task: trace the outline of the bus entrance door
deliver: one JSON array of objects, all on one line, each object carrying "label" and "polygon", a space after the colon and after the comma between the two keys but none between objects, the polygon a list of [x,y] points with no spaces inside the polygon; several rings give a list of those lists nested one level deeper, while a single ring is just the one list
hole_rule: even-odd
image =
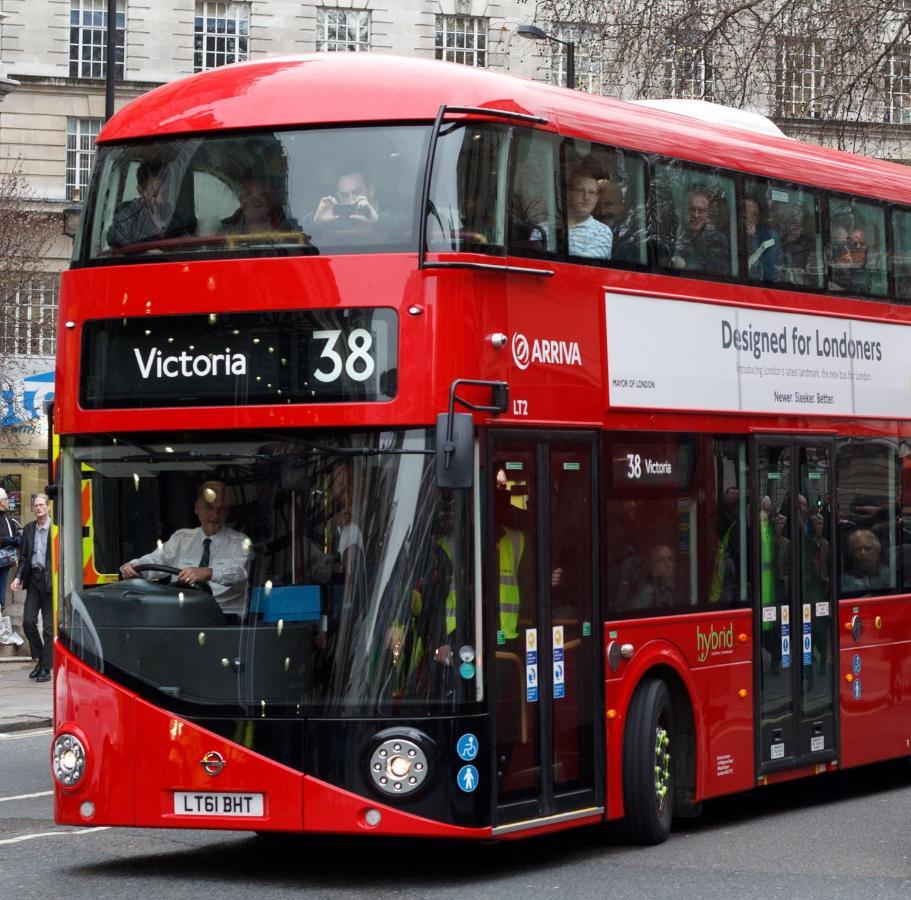
[{"label": "bus entrance door", "polygon": [[755,569],[759,576],[754,579],[755,638],[758,709],[757,747],[758,775],[835,759],[837,755],[837,627],[834,591],[833,443],[828,440],[773,439],[757,440],[755,448],[755,478],[752,505]]},{"label": "bus entrance door", "polygon": [[594,437],[536,434],[535,439],[518,441],[504,435],[493,440],[491,464],[492,531],[488,545],[488,622],[492,624],[494,664],[491,682],[496,754],[497,829],[501,831],[543,825],[548,820],[597,815],[600,775],[597,750],[600,746],[596,672],[599,661],[594,592]]}]

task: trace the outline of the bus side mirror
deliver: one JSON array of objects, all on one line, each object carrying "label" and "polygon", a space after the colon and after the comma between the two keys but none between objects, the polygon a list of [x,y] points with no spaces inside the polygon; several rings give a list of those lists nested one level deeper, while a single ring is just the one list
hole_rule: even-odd
[{"label": "bus side mirror", "polygon": [[436,477],[438,487],[444,489],[458,489],[471,488],[473,484],[474,454],[474,428],[472,415],[465,413],[441,413],[437,415],[436,434]]}]

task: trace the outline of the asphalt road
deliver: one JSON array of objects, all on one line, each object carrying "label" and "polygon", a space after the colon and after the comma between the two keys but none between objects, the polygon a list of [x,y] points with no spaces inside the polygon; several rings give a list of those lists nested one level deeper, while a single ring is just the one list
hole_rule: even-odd
[{"label": "asphalt road", "polygon": [[467,898],[637,898],[857,898],[882,900],[911,898],[911,765],[907,761],[780,786],[707,804],[701,818],[680,823],[667,843],[657,848],[628,847],[617,829],[585,828],[535,840],[484,845],[361,838],[259,838],[243,832],[164,831],[59,827],[54,825],[47,758],[49,732],[0,735],[0,869],[5,895],[20,898],[116,898],[148,896],[226,898],[276,897]]}]

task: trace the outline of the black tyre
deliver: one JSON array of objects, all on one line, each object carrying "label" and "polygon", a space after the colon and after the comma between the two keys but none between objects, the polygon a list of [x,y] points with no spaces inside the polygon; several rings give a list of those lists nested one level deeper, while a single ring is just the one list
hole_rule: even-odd
[{"label": "black tyre", "polygon": [[673,817],[674,790],[672,757],[673,747],[673,718],[670,694],[665,683],[659,679],[650,679],[643,682],[636,691],[630,706],[624,741],[623,770],[624,800],[628,830],[632,839],[638,843],[653,845],[663,842],[670,833]]}]

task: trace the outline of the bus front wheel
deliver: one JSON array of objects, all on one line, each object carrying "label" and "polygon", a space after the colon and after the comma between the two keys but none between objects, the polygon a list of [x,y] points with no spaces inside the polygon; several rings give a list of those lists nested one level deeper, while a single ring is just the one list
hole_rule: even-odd
[{"label": "bus front wheel", "polygon": [[624,800],[628,829],[632,839],[641,844],[659,844],[668,838],[673,818],[674,792],[672,754],[674,750],[674,727],[670,693],[664,681],[657,679],[650,679],[643,682],[636,691],[629,709],[624,742],[623,774]]}]

